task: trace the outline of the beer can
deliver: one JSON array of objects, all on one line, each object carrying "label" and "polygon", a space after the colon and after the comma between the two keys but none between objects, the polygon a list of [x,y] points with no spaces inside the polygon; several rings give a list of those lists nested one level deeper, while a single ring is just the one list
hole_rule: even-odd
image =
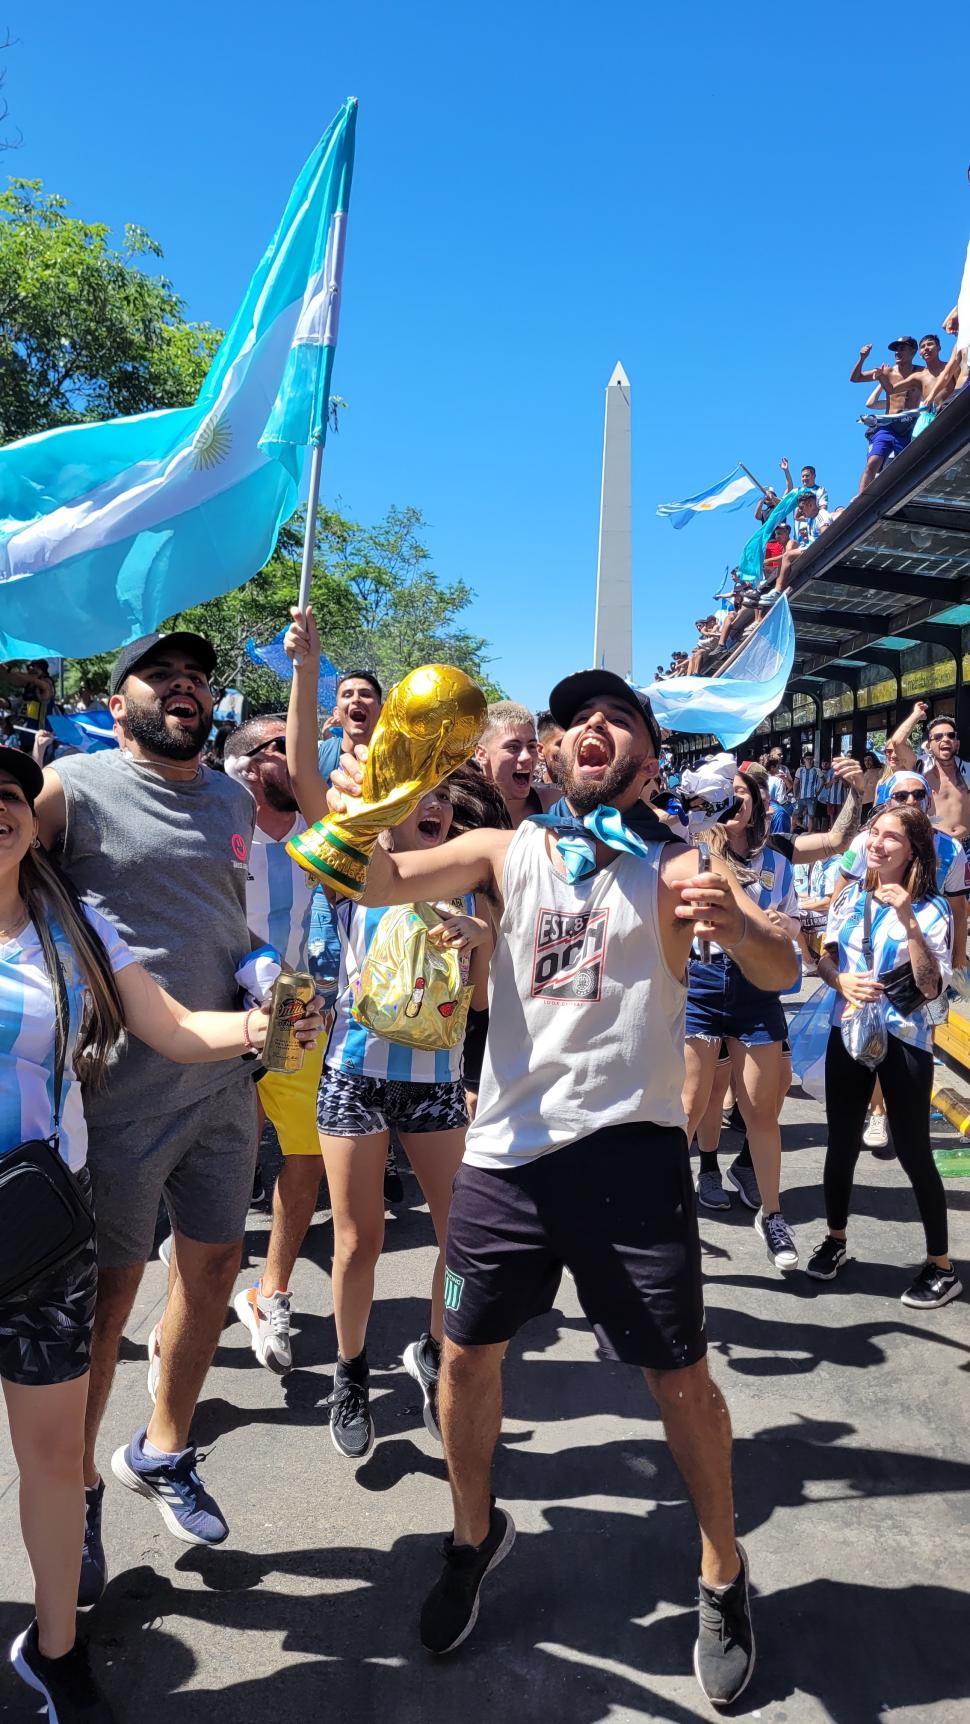
[{"label": "beer can", "polygon": [[270,998],[270,1022],[261,1056],[261,1063],[267,1071],[291,1074],[301,1070],[304,1057],[304,1048],[297,1038],[296,1031],[316,993],[316,984],[310,974],[283,971],[274,983]]}]

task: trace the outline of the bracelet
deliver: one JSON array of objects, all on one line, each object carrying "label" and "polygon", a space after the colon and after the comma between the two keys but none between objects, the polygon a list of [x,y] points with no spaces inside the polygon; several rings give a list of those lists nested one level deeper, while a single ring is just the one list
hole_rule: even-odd
[{"label": "bracelet", "polygon": [[742,942],[748,930],[748,919],[745,911],[742,908],[742,929],[738,937],[734,942],[728,943],[722,939],[718,942],[724,950],[730,951]]},{"label": "bracelet", "polygon": [[259,1049],[252,1039],[250,1033],[250,1021],[254,1012],[261,1008],[253,1006],[246,1013],[244,1025],[244,1037],[247,1051],[259,1053]]}]

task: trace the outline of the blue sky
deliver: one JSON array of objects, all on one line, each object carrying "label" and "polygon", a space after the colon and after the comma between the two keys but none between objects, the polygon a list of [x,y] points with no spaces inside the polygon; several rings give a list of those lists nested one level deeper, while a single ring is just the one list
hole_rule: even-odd
[{"label": "blue sky", "polygon": [[891,0],[876,15],[822,1],[801,13],[763,4],[653,8],[641,0],[460,6],[380,0],[340,8],[298,0],[273,10],[242,0],[168,0],[164,8],[6,0],[0,16],[20,44],[8,54],[7,96],[25,144],[3,167],[63,193],[86,219],[141,223],[165,246],[165,267],[195,317],[228,323],[308,151],[346,94],[361,100],[343,315],[333,386],[351,405],[326,455],[325,497],[366,522],[394,503],[420,506],[439,575],[468,580],[478,595],[467,622],[493,642],[493,673],[512,695],[542,705],[552,680],[591,659],[604,388],[618,358],[632,379],[634,414],[635,673],[644,680],[692,630],[749,529],[747,513],[698,521],[679,533],[654,515],[655,505],[706,487],[742,459],[766,481],[782,456],[815,463],[834,503],[849,500],[866,450],[855,418],[865,396],[846,381],[860,344],[936,329],[955,299],[970,223],[966,140],[960,100],[900,96],[908,66],[916,93],[957,45],[942,16],[921,41],[911,9]]}]

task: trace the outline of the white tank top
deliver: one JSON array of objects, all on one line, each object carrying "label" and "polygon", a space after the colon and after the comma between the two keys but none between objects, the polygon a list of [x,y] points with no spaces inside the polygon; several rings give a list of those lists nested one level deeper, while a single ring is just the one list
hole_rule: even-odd
[{"label": "white tank top", "polygon": [[670,971],[663,954],[657,924],[657,893],[662,844],[651,845],[649,859],[622,854],[609,866],[571,885],[556,872],[547,852],[545,831],[527,821],[517,830],[507,853],[503,882],[504,908],[491,965],[489,1026],[477,1114],[468,1132],[465,1160],[476,1167],[501,1168],[522,1164],[608,1126],[637,1121],[683,1127],[685,984]]}]

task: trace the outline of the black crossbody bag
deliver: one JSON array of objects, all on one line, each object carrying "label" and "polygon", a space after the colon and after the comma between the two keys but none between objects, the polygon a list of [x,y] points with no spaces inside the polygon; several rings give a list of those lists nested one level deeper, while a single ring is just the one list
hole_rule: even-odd
[{"label": "black crossbody bag", "polygon": [[0,1157],[0,1300],[26,1289],[50,1269],[67,1260],[93,1237],[95,1226],[94,1214],[78,1179],[59,1154],[59,1127],[69,1016],[65,978],[53,940],[46,929],[40,935],[55,1005],[55,1070],[53,1131],[50,1138],[26,1141]]}]

